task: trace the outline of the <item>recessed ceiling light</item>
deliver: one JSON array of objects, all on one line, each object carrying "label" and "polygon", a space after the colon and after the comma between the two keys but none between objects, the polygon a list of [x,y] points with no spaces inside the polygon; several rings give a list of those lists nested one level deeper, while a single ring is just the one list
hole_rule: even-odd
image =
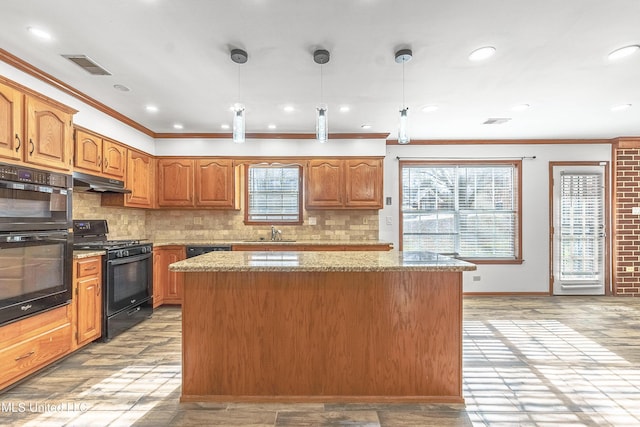
[{"label": "recessed ceiling light", "polygon": [[147,112],[153,113],[158,112],[158,107],[154,105],[147,105],[145,108]]},{"label": "recessed ceiling light", "polygon": [[630,45],[614,50],[608,54],[608,59],[614,61],[631,55],[635,53],[640,49],[640,45]]},{"label": "recessed ceiling light", "polygon": [[184,126],[183,125],[179,123],[175,123],[173,126],[174,129],[178,129],[179,130],[184,128]]},{"label": "recessed ceiling light", "polygon": [[427,113],[436,111],[440,108],[436,105],[427,105],[421,108],[422,113],[423,112]]},{"label": "recessed ceiling light", "polygon": [[226,124],[222,124],[220,127],[222,128],[220,129],[230,129],[230,125]]},{"label": "recessed ceiling light", "polygon": [[485,60],[494,55],[496,51],[495,47],[491,46],[486,46],[477,49],[470,53],[468,58],[472,61],[480,61]]},{"label": "recessed ceiling light", "polygon": [[350,107],[345,105],[341,106],[340,105],[339,110],[340,112],[345,113],[350,111]]},{"label": "recessed ceiling light", "polygon": [[362,124],[361,127],[363,129],[371,129],[372,127],[372,125],[370,124]]},{"label": "recessed ceiling light", "polygon": [[611,107],[611,111],[615,112],[622,111],[626,110],[632,107],[632,104],[619,104],[621,105],[616,105]]},{"label": "recessed ceiling light", "polygon": [[277,128],[278,127],[274,124],[269,124],[268,126],[268,130],[269,129],[273,130]]},{"label": "recessed ceiling light", "polygon": [[129,92],[131,90],[128,87],[121,84],[117,84],[113,85],[114,88],[115,89],[119,91],[125,92]]},{"label": "recessed ceiling light", "polygon": [[511,109],[514,111],[523,111],[529,108],[530,108],[530,104],[528,104],[524,103],[526,104],[522,104],[514,105]]},{"label": "recessed ceiling light", "polygon": [[284,111],[290,113],[288,112],[292,112],[296,109],[291,105],[287,105],[283,107],[283,109]]},{"label": "recessed ceiling light", "polygon": [[41,39],[46,40],[51,40],[52,38],[51,34],[48,32],[42,29],[34,27],[27,27],[27,30],[33,35]]}]

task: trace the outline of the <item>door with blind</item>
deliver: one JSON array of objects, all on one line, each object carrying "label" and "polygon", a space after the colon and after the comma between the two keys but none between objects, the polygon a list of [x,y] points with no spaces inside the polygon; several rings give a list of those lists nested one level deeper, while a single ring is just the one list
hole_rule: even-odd
[{"label": "door with blind", "polygon": [[552,222],[553,295],[604,295],[607,281],[606,255],[607,249],[606,241],[607,219],[605,197],[606,173],[605,166],[598,165],[590,166],[579,166],[557,165],[552,167],[553,175],[553,215]]}]

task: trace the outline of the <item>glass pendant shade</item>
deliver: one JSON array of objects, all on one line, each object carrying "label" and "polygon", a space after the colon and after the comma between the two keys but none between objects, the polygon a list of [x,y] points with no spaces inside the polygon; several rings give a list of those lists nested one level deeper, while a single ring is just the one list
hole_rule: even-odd
[{"label": "glass pendant shade", "polygon": [[317,106],[316,129],[316,137],[319,143],[323,143],[327,142],[328,136],[328,127],[327,106]]},{"label": "glass pendant shade", "polygon": [[400,116],[398,134],[398,144],[407,144],[410,142],[408,117],[408,106],[400,110]]},{"label": "glass pendant shade", "polygon": [[234,105],[233,118],[233,142],[238,143],[245,143],[245,107],[241,104]]}]

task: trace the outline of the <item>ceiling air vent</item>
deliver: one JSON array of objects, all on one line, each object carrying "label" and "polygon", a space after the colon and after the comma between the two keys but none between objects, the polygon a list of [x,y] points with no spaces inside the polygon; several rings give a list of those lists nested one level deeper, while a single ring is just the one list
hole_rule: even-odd
[{"label": "ceiling air vent", "polygon": [[502,124],[506,123],[512,119],[510,118],[489,118],[482,124]]},{"label": "ceiling air vent", "polygon": [[89,73],[93,75],[111,75],[111,73],[85,55],[63,55],[62,56],[67,59],[79,66],[83,69]]}]

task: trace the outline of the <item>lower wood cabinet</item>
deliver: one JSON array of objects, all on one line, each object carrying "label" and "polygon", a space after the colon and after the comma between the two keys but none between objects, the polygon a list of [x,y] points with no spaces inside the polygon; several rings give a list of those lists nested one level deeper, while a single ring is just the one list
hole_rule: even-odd
[{"label": "lower wood cabinet", "polygon": [[183,274],[169,271],[169,264],[186,259],[186,247],[181,245],[171,245],[167,246],[154,247],[153,251],[154,259],[154,269],[153,273],[154,289],[154,308],[163,304],[182,304]]},{"label": "lower wood cabinet", "polygon": [[102,331],[102,257],[96,256],[74,260],[73,301],[75,320],[75,337],[74,349],[87,344],[101,337]]},{"label": "lower wood cabinet", "polygon": [[0,327],[0,374],[0,390],[33,373],[69,353],[72,349],[72,305],[67,305]]}]

